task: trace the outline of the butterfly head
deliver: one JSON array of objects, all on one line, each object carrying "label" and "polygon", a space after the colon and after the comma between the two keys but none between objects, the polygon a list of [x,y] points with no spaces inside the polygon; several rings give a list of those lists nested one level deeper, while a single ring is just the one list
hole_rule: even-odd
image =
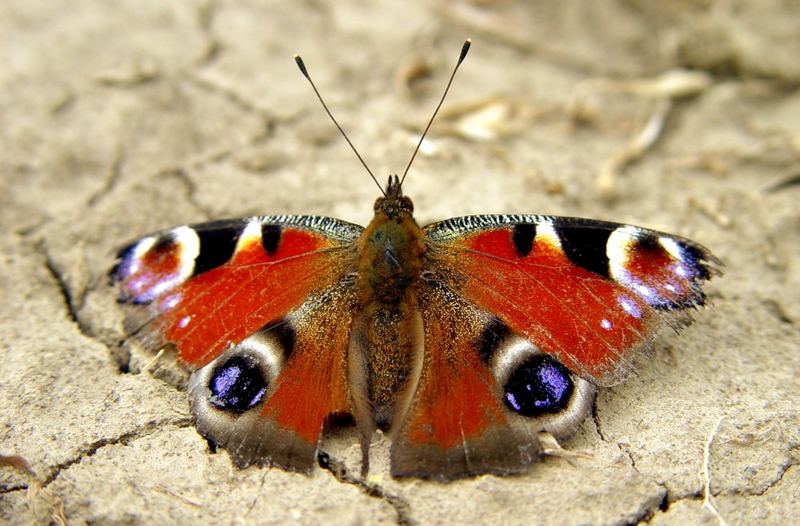
[{"label": "butterfly head", "polygon": [[384,195],[376,200],[374,207],[376,214],[380,213],[386,215],[389,219],[394,219],[406,216],[410,217],[413,213],[413,205],[412,200],[402,194],[401,181],[397,175],[393,175],[389,177]]}]

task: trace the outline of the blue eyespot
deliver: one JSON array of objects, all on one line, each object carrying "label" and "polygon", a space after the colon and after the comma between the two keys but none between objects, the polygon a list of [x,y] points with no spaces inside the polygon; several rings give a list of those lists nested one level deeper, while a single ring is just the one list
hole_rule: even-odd
[{"label": "blue eyespot", "polygon": [[569,371],[555,359],[547,355],[535,355],[528,359],[512,373],[504,387],[504,402],[513,411],[523,416],[532,417],[557,412],[567,407],[571,397],[574,387]]},{"label": "blue eyespot", "polygon": [[234,356],[219,365],[213,370],[209,384],[209,388],[212,394],[209,401],[211,405],[218,409],[236,413],[241,413],[259,404],[264,398],[268,383],[256,361],[248,356]]}]

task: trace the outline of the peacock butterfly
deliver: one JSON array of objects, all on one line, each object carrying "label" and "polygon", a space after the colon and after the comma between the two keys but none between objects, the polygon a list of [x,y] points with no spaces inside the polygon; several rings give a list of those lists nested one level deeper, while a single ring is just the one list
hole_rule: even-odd
[{"label": "peacock butterfly", "polygon": [[[188,388],[198,431],[227,450],[236,465],[268,464],[306,473],[313,467],[322,433],[333,415],[351,414],[360,435],[363,473],[367,473],[371,438],[377,428],[391,434],[391,475],[446,479],[485,473],[506,474],[522,471],[541,455],[540,430],[562,438],[572,433],[592,409],[596,387],[616,384],[632,371],[632,358],[650,347],[655,334],[666,325],[677,329],[691,321],[690,312],[705,303],[701,284],[719,272],[720,262],[703,246],[684,238],[639,227],[586,219],[532,215],[484,215],[449,219],[420,228],[414,220],[412,201],[402,193],[402,180],[394,174],[374,204],[374,217],[366,228],[328,217],[281,215],[228,220],[179,227],[149,235],[122,250],[110,276],[119,287],[119,299],[149,319],[133,331],[151,349],[174,345],[180,362],[193,371]],[[445,96],[469,48],[467,40],[444,92]],[[297,65],[319,95],[299,56]]]}]

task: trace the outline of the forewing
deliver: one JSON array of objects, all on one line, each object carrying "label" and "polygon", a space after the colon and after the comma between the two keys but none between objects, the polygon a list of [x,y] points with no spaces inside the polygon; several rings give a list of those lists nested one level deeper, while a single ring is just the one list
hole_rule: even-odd
[{"label": "forewing", "polygon": [[111,272],[112,281],[119,283],[120,302],[135,305],[127,324],[129,331],[137,335],[149,348],[156,349],[170,343],[177,347],[179,360],[191,368],[201,367],[217,357],[228,345],[240,342],[272,321],[282,317],[305,301],[310,294],[332,286],[353,270],[356,256],[354,243],[362,227],[329,218],[301,216],[268,216],[179,227],[143,238],[120,251],[118,263]]},{"label": "forewing", "polygon": [[555,357],[569,369],[601,385],[614,384],[632,369],[631,357],[649,345],[655,332],[664,325],[680,326],[690,321],[687,311],[705,303],[701,283],[719,271],[720,263],[707,249],[685,238],[627,225],[590,220],[541,216],[476,216],[453,219],[431,225],[424,229],[428,237],[427,279],[440,282],[481,309],[492,313],[542,351]]}]

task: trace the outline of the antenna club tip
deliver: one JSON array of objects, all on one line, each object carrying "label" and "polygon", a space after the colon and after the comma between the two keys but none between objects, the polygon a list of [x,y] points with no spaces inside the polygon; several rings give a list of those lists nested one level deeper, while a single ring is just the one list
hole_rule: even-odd
[{"label": "antenna club tip", "polygon": [[298,67],[303,75],[308,78],[308,73],[306,69],[305,65],[302,59],[299,54],[294,54],[294,59]]},{"label": "antenna club tip", "polygon": [[459,65],[465,58],[471,46],[472,42],[471,38],[467,38],[464,43],[461,50],[460,56],[458,62]]}]

